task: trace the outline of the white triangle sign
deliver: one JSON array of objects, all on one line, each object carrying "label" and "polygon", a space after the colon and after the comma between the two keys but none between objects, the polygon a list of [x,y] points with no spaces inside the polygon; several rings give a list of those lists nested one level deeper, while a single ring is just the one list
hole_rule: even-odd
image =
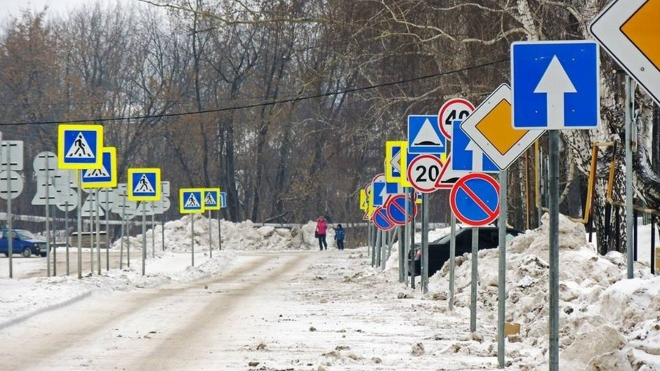
[{"label": "white triangle sign", "polygon": [[198,208],[200,207],[200,203],[199,202],[196,198],[194,193],[191,193],[189,197],[184,206],[186,208]]},{"label": "white triangle sign", "polygon": [[95,158],[95,155],[87,142],[85,138],[82,134],[82,132],[79,132],[75,140],[67,152],[64,158]]},{"label": "white triangle sign", "polygon": [[416,147],[423,146],[437,146],[443,148],[444,146],[440,138],[437,133],[434,129],[429,119],[426,119],[422,125],[419,131],[411,144]]},{"label": "white triangle sign", "polygon": [[212,192],[208,192],[205,199],[205,205],[213,206],[217,205],[217,203],[214,197]]},{"label": "white triangle sign", "polygon": [[155,191],[152,185],[146,175],[147,174],[142,174],[141,178],[140,179],[135,187],[133,191],[134,194],[143,193],[154,193]]},{"label": "white triangle sign", "polygon": [[83,175],[84,180],[85,179],[104,178],[106,178],[110,176],[110,175],[104,165],[102,168],[98,169],[87,169]]}]

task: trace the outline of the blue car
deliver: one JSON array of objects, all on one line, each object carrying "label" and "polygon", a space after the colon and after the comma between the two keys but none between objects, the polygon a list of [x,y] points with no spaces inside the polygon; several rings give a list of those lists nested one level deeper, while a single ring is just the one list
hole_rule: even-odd
[{"label": "blue car", "polygon": [[[20,254],[24,257],[28,258],[34,255],[38,255],[45,257],[47,253],[47,242],[40,239],[27,230],[21,229],[12,229],[13,238],[12,247],[12,254]],[[8,245],[8,240],[9,230],[5,229],[0,230],[1,237],[0,238],[0,253],[8,257],[9,256]]]}]

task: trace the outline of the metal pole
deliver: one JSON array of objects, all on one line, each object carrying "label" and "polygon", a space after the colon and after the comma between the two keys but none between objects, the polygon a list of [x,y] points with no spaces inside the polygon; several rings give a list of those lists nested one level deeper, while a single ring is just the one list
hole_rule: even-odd
[{"label": "metal pole", "polygon": [[49,213],[49,187],[50,183],[49,174],[49,158],[47,154],[46,159],[46,167],[45,171],[46,179],[45,205],[46,227],[46,245],[47,253],[46,251],[47,273],[47,277],[51,277],[51,272],[50,265],[51,267],[50,257],[50,236]]},{"label": "metal pole", "polygon": [[449,282],[449,304],[448,302],[449,311],[454,311],[455,287],[455,254],[456,248],[455,244],[456,240],[455,238],[456,234],[456,218],[453,212],[451,212],[450,225],[450,259]]},{"label": "metal pole", "polygon": [[81,234],[82,230],[82,186],[81,187],[82,170],[80,170],[77,178],[78,198],[78,203],[77,226],[77,252],[78,274],[78,278],[81,279],[82,277],[82,238]]},{"label": "metal pole", "polygon": [[12,219],[12,202],[11,179],[11,151],[9,143],[7,143],[7,206],[8,238],[9,270],[9,278],[13,278],[13,242]]},{"label": "metal pole", "polygon": [[165,216],[164,201],[164,197],[161,197],[161,201],[160,199],[161,205],[162,216],[161,221],[161,231],[162,247],[163,252],[165,249],[165,234],[164,232]]},{"label": "metal pole", "polygon": [[212,250],[213,252],[212,245],[212,222],[211,224],[212,219],[212,215],[210,209],[208,212],[208,217],[209,237],[209,255],[211,259],[212,257]]},{"label": "metal pole", "polygon": [[126,190],[124,190],[124,192],[122,196],[123,200],[123,205],[121,215],[121,228],[120,235],[121,233],[120,240],[120,258],[119,267],[121,271],[123,268],[123,264],[124,242],[124,237],[125,225],[126,221],[125,212]]},{"label": "metal pole", "polygon": [[96,229],[96,235],[97,257],[97,275],[101,275],[101,262],[100,239],[100,211],[98,189],[94,189],[95,201],[95,205],[96,213],[95,217]]},{"label": "metal pole", "polygon": [[549,366],[550,371],[559,371],[559,346],[558,346],[559,334],[559,243],[558,239],[559,235],[558,221],[559,209],[559,130],[549,130],[549,149],[550,155],[549,178],[549,234],[550,232],[549,241]]},{"label": "metal pole", "polygon": [[412,207],[412,195],[405,189],[404,193],[406,197],[405,210],[405,219],[403,232],[402,237],[403,246],[404,252],[403,263],[403,273],[405,285],[408,286],[409,281],[408,280],[410,259],[410,251],[411,245],[408,241],[409,232],[409,221],[410,219],[408,215],[413,213],[408,206],[411,205]]},{"label": "metal pole", "polygon": [[[414,214],[411,214],[410,242],[410,248],[412,251],[412,258],[410,261],[411,283],[411,289],[415,290],[415,276],[416,272],[415,261],[415,257],[416,253],[415,248],[415,219]],[[411,198],[415,199],[413,197],[415,190],[411,189]],[[421,263],[420,266],[421,268]]]},{"label": "metal pole", "polygon": [[634,210],[633,213],[633,243],[634,261],[638,261],[638,223],[637,218],[638,220],[638,215],[637,210]]},{"label": "metal pole", "polygon": [[153,203],[151,204],[152,210],[152,226],[151,224],[152,232],[152,258],[155,258],[155,212],[154,208],[155,204]]},{"label": "metal pole", "polygon": [[142,275],[145,275],[146,255],[147,255],[146,234],[146,204],[143,200],[142,205]]},{"label": "metal pole", "polygon": [[373,244],[372,259],[372,267],[373,267],[377,266],[376,255],[376,246],[380,245],[381,241],[381,232],[379,229],[375,229],[376,237],[376,241],[374,245]]},{"label": "metal pole", "polygon": [[[90,251],[90,272],[93,276],[94,270],[94,218],[93,220],[94,215],[92,207],[92,202],[90,202],[89,207],[89,221]],[[89,197],[93,197],[93,193],[91,192],[90,192],[87,200],[89,200]]]},{"label": "metal pole", "polygon": [[191,261],[193,268],[194,266],[194,214],[190,214],[191,220]]},{"label": "metal pole", "polygon": [[633,200],[632,177],[632,169],[633,165],[632,154],[632,144],[633,140],[632,136],[633,132],[632,127],[632,105],[633,93],[631,87],[631,80],[630,76],[626,74],[625,79],[625,124],[626,140],[625,144],[626,174],[625,185],[626,189],[625,193],[626,201],[626,239],[627,261],[627,278],[632,279],[634,276],[634,262],[632,238],[633,234]]},{"label": "metal pole", "polygon": [[[404,269],[405,263],[404,265],[405,253],[405,243],[402,237],[402,229],[400,225],[397,229],[398,251],[399,265],[398,263],[399,271],[399,282],[402,283],[404,282]],[[403,215],[406,215],[405,211]],[[404,208],[407,209],[407,207]],[[407,201],[406,204],[407,206]]]},{"label": "metal pole", "polygon": [[106,271],[109,271],[110,267],[109,260],[109,251],[110,247],[109,230],[109,216],[110,212],[109,201],[109,194],[112,190],[108,188],[105,193],[105,198],[106,212],[105,217],[106,215],[106,267]]},{"label": "metal pole", "polygon": [[429,209],[428,194],[424,193],[422,196],[422,212],[421,235],[422,251],[422,255],[421,282],[421,289],[423,294],[428,294],[428,283],[429,279],[428,272],[428,265],[429,261],[428,256],[429,253],[428,248],[428,237]]},{"label": "metal pole", "polygon": [[221,232],[221,211],[218,211],[218,250],[221,250],[222,235]]},{"label": "metal pole", "polygon": [[507,201],[508,183],[507,170],[501,170],[499,174],[500,192],[499,198],[500,212],[498,223],[499,230],[498,241],[499,248],[498,267],[498,331],[497,335],[498,341],[498,365],[501,369],[505,368],[505,333],[504,329],[505,325],[506,295],[506,243],[507,211]]},{"label": "metal pole", "polygon": [[473,227],[472,232],[472,242],[471,247],[472,251],[471,277],[470,312],[470,332],[476,332],[476,327],[477,323],[476,319],[477,303],[477,291],[478,269],[478,254],[479,232],[479,227]]},{"label": "metal pole", "polygon": [[655,274],[655,222],[655,216],[651,214],[651,261],[650,259],[651,272],[654,276]]},{"label": "metal pole", "polygon": [[[66,239],[65,243],[66,265],[66,275],[69,276],[70,274],[70,265],[69,244],[69,225],[68,227],[69,218],[68,220],[69,214],[69,207],[68,198],[65,202],[65,233]],[[70,185],[70,183],[67,179],[67,184]],[[68,179],[68,174],[67,177]]]}]

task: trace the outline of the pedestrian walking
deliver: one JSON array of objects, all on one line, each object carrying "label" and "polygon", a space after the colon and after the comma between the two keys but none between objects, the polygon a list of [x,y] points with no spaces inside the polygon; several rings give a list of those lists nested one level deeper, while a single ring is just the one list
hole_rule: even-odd
[{"label": "pedestrian walking", "polygon": [[343,228],[341,224],[338,224],[336,229],[335,230],[335,239],[337,246],[338,250],[343,251],[344,249],[345,231]]},{"label": "pedestrian walking", "polygon": [[317,222],[315,234],[319,242],[319,246],[320,250],[327,250],[326,234],[327,230],[327,223],[324,217],[322,216],[317,219]]}]

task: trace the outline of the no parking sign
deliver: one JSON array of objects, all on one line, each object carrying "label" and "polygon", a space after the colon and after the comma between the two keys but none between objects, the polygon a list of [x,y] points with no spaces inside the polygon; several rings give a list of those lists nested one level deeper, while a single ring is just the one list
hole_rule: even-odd
[{"label": "no parking sign", "polygon": [[499,184],[491,176],[480,173],[473,173],[460,178],[455,184],[450,193],[450,204],[453,212],[457,219],[466,224],[473,226],[484,226],[494,221],[499,215]]},{"label": "no parking sign", "polygon": [[[417,214],[417,206],[415,202],[411,200],[408,196],[402,194],[391,197],[387,203],[385,209],[389,218],[394,224],[399,225],[404,225],[408,220],[408,222],[412,220],[411,216]],[[405,213],[406,207],[406,203],[408,204],[407,206],[408,214]]]}]

